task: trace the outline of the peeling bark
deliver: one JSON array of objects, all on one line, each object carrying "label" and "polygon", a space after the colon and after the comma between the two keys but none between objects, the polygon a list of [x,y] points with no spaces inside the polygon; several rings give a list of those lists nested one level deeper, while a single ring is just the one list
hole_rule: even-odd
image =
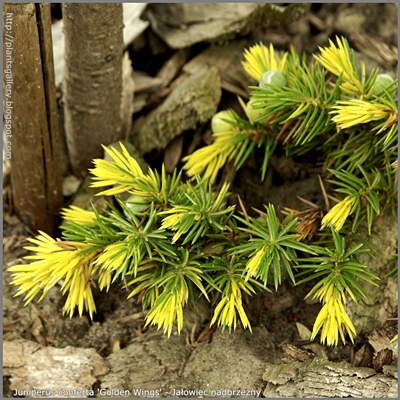
[{"label": "peeling bark", "polygon": [[[105,374],[109,369],[103,359],[93,348],[87,349],[76,348],[69,346],[63,349],[43,346],[34,342],[25,340],[16,340],[3,343],[3,375],[10,377],[10,388],[14,393],[15,390],[26,391],[26,397],[56,397],[66,398],[64,391],[70,391],[67,397],[89,397],[91,390],[99,375]],[[38,393],[38,391],[45,391],[48,393]]]},{"label": "peeling bark", "polygon": [[380,374],[371,368],[355,367],[345,362],[335,363],[319,358],[315,358],[304,363],[296,362],[291,364],[273,365],[267,366],[263,379],[268,382],[263,394],[267,398],[317,398],[349,397],[364,398],[397,398],[398,387],[397,374],[397,368],[391,366],[384,368],[384,374]]}]

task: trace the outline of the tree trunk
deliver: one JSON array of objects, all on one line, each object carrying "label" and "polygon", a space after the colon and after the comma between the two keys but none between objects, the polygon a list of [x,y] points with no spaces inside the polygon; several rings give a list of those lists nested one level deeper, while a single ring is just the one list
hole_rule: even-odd
[{"label": "tree trunk", "polygon": [[51,234],[58,223],[57,215],[63,201],[58,130],[58,120],[55,93],[54,73],[51,32],[50,4],[4,4],[3,14],[5,22],[4,31],[4,58],[5,62],[4,87],[4,112],[6,120],[6,132],[5,141],[7,156],[11,163],[11,188],[14,209],[23,221],[34,230],[42,230]]},{"label": "tree trunk", "polygon": [[81,4],[63,4],[63,13],[65,40],[65,66],[63,88],[65,123],[65,129],[70,161],[74,174],[78,176],[84,176],[91,165],[91,160],[96,157],[102,157],[103,151],[100,144],[108,144],[121,138],[121,119],[120,114],[122,90],[123,23],[122,4]]}]

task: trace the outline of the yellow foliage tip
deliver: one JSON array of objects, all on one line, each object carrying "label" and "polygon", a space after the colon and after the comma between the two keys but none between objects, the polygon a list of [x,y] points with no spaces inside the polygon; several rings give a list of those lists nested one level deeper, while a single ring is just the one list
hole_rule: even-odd
[{"label": "yellow foliage tip", "polygon": [[339,341],[339,336],[343,343],[345,343],[345,335],[348,334],[351,341],[354,342],[354,338],[356,334],[355,328],[344,308],[343,297],[339,290],[332,285],[333,291],[326,301],[318,315],[314,325],[311,337],[312,341],[321,329],[321,343],[325,343],[330,346],[336,346]]},{"label": "yellow foliage tip", "polygon": [[243,67],[248,74],[258,81],[259,81],[263,73],[270,70],[276,70],[284,73],[287,56],[287,53],[284,54],[282,58],[275,54],[274,46],[271,43],[268,49],[264,44],[260,43],[245,50],[244,55],[245,61],[242,62]]},{"label": "yellow foliage tip", "polygon": [[164,332],[170,337],[174,323],[176,320],[178,334],[180,333],[183,327],[183,308],[186,304],[188,299],[189,293],[187,285],[184,279],[182,277],[180,287],[170,290],[169,288],[165,288],[164,292],[159,296],[150,310],[146,317],[146,322],[145,326],[157,324],[159,329],[163,328]]},{"label": "yellow foliage tip", "polygon": [[92,178],[95,182],[91,183],[91,187],[101,187],[114,185],[118,184],[120,186],[104,191],[96,195],[115,195],[132,189],[136,178],[144,176],[144,174],[136,160],[132,157],[129,154],[125,147],[120,142],[122,153],[113,148],[109,150],[107,147],[103,146],[106,153],[110,156],[113,161],[112,162],[101,159],[97,159],[93,160],[95,167],[89,171],[95,176]]},{"label": "yellow foliage tip", "polygon": [[94,212],[85,210],[79,207],[71,205],[69,208],[63,208],[61,214],[65,220],[69,221],[74,222],[80,225],[88,225],[93,224],[93,223],[96,218],[96,216]]},{"label": "yellow foliage tip", "polygon": [[385,118],[389,118],[386,125],[389,126],[396,122],[398,117],[398,110],[387,106],[386,104],[373,103],[361,100],[353,99],[348,101],[338,101],[331,114],[337,114],[332,119],[332,121],[338,124],[341,129],[345,129],[360,124],[368,123],[375,120],[380,120]]},{"label": "yellow foliage tip", "polygon": [[243,307],[240,292],[238,293],[232,293],[228,296],[224,296],[219,303],[214,311],[214,315],[210,323],[210,326],[218,321],[218,326],[227,327],[231,330],[233,328],[235,331],[237,324],[237,317],[236,312],[238,313],[241,320],[242,324],[245,329],[248,328],[251,332],[252,330],[250,323]]},{"label": "yellow foliage tip", "polygon": [[358,95],[363,93],[363,86],[359,80],[357,71],[353,63],[351,51],[347,41],[343,38],[336,37],[337,47],[330,39],[329,41],[330,47],[324,48],[319,47],[321,54],[320,56],[314,55],[314,56],[323,66],[325,68],[336,76],[342,76],[343,82],[341,88],[346,94],[353,95]]},{"label": "yellow foliage tip", "polygon": [[351,197],[348,196],[343,200],[335,205],[324,217],[322,220],[321,230],[327,226],[329,227],[332,226],[334,227],[336,231],[340,231],[344,224],[347,218],[353,211],[352,209],[357,199],[355,196]]},{"label": "yellow foliage tip", "polygon": [[210,145],[199,149],[182,159],[185,163],[184,168],[189,176],[202,175],[204,179],[209,178],[211,183],[214,183],[217,177],[218,172],[234,154],[235,148],[235,139],[236,141],[235,131],[219,132],[214,134],[215,142]]},{"label": "yellow foliage tip", "polygon": [[140,167],[136,160],[131,156],[124,145],[120,141],[119,144],[123,154],[114,148],[110,149],[103,145],[102,146],[105,151],[113,160],[117,165],[132,172],[135,176],[142,176],[143,172]]},{"label": "yellow foliage tip", "polygon": [[251,277],[255,276],[258,270],[263,257],[264,257],[265,252],[264,248],[262,248],[247,262],[246,267],[247,274],[246,277],[246,282]]}]

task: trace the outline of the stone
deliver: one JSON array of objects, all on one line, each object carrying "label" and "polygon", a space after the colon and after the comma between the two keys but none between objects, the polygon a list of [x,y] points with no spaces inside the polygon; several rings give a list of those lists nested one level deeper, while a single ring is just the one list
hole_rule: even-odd
[{"label": "stone", "polygon": [[349,300],[345,307],[355,327],[358,334],[368,333],[384,325],[388,318],[392,317],[397,314],[398,298],[398,290],[397,277],[385,277],[394,268],[393,255],[397,253],[397,240],[398,236],[397,217],[388,214],[382,216],[379,222],[372,228],[376,231],[374,238],[367,238],[380,252],[373,258],[367,255],[363,255],[359,258],[363,264],[367,266],[369,271],[379,277],[381,281],[377,281],[378,287],[363,281],[360,282],[370,296],[370,298],[362,299],[356,303],[356,302]]},{"label": "stone", "polygon": [[287,24],[298,19],[309,9],[309,5],[303,4],[294,4],[284,7],[267,3],[262,4],[254,3],[209,3],[206,7],[201,3],[170,3],[166,4],[153,4],[147,8],[146,15],[154,32],[168,44],[172,49],[184,48],[203,41],[212,42],[219,42],[239,36],[245,36],[261,26],[269,27]]}]

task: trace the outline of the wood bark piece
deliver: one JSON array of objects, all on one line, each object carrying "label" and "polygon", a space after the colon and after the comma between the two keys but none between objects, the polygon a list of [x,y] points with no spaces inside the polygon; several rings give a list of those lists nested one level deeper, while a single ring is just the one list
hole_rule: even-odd
[{"label": "wood bark piece", "polygon": [[203,41],[215,42],[232,38],[239,34],[243,36],[248,34],[261,26],[270,26],[284,25],[298,19],[308,10],[309,6],[305,4],[294,4],[284,7],[271,4],[243,3],[209,3],[206,7],[201,3],[164,3],[148,5],[145,16],[149,19],[153,31],[173,49],[184,48]]},{"label": "wood bark piece", "polygon": [[164,149],[170,141],[185,131],[196,128],[197,124],[204,123],[211,119],[217,110],[221,95],[220,78],[217,67],[206,67],[198,70],[193,74],[188,77],[179,85],[174,89],[160,107],[149,113],[141,127],[134,124],[131,139],[133,143],[142,154],[149,152],[154,149]]},{"label": "wood bark piece", "polygon": [[[11,145],[11,177],[13,204],[21,219],[33,230],[42,230],[51,234],[58,223],[56,216],[63,200],[61,183],[60,152],[52,54],[50,4],[4,4],[4,14],[10,13],[13,23],[11,32],[12,44],[11,54],[7,53],[8,45],[4,46],[4,58],[6,62],[5,90],[10,84],[10,91],[5,93],[5,106],[10,105],[12,119],[8,120],[12,126],[10,139]],[[13,61],[8,65],[7,60]]]},{"label": "wood bark piece", "polygon": [[133,71],[133,78],[135,83],[135,87],[134,89],[135,93],[143,92],[147,92],[149,93],[154,92],[160,88],[163,84],[163,80],[160,78],[155,77],[151,77],[150,75],[143,71]]},{"label": "wood bark piece", "polygon": [[184,139],[184,135],[180,135],[171,141],[165,149],[163,163],[165,167],[166,172],[172,174],[174,170],[177,166],[181,158],[182,154],[182,150]]},{"label": "wood bark piece", "polygon": [[374,349],[375,353],[385,349],[390,349],[394,351],[396,350],[396,342],[391,341],[397,332],[397,330],[394,326],[389,328],[382,328],[378,331],[371,332],[368,336],[368,341]]},{"label": "wood bark piece", "polygon": [[[17,340],[9,342],[3,342],[3,376],[9,376],[11,384],[10,389],[13,391],[17,390],[21,391],[26,390],[31,391],[26,397],[80,398],[89,397],[90,391],[98,376],[106,373],[108,369],[102,357],[92,348],[85,349],[68,346],[64,348],[45,347],[31,341],[23,340]],[[33,395],[33,391],[44,390],[53,391],[52,395]],[[59,391],[76,389],[76,393],[72,392],[66,395]],[[78,391],[82,391],[79,395]]]},{"label": "wood bark piece", "polygon": [[315,358],[304,363],[296,362],[291,364],[273,365],[268,365],[262,378],[268,382],[263,394],[265,398],[323,398],[344,397],[367,398],[397,398],[398,384],[397,378],[392,375],[386,374],[378,374],[372,368],[354,367],[345,362],[335,363],[319,358]]},{"label": "wood bark piece", "polygon": [[369,56],[377,61],[384,70],[380,72],[388,72],[388,67],[392,71],[396,73],[394,69],[396,67],[398,60],[397,36],[392,28],[398,25],[397,15],[399,6],[395,3],[382,4],[376,3],[363,4],[365,5],[358,4],[344,9],[340,12],[336,13],[336,18],[332,20],[334,30],[342,33],[352,44],[353,48]]},{"label": "wood bark piece", "polygon": [[93,158],[102,156],[101,144],[108,144],[113,141],[121,139],[121,118],[120,114],[122,94],[123,21],[122,14],[122,4],[98,3],[85,4],[81,3],[63,4],[65,43],[65,70],[63,83],[65,130],[70,161],[74,174],[81,177],[85,176]]},{"label": "wood bark piece", "polygon": [[120,113],[121,119],[121,132],[120,137],[124,139],[128,137],[131,130],[132,124],[132,116],[134,109],[134,99],[135,83],[133,77],[133,70],[131,61],[129,57],[129,53],[126,51],[123,56],[122,75],[122,93]]},{"label": "wood bark piece", "polygon": [[162,86],[163,88],[169,85],[174,78],[175,78],[179,71],[185,63],[188,58],[190,54],[190,49],[188,48],[178,50],[167,62],[166,61],[157,73],[156,78],[160,78],[163,82]]},{"label": "wood bark piece", "polygon": [[221,84],[222,88],[244,98],[248,98],[250,93],[248,87],[250,85],[255,85],[256,81],[247,74],[244,70],[241,61],[244,61],[243,53],[245,48],[251,47],[254,43],[250,44],[245,40],[237,40],[220,46],[214,44],[189,61],[183,68],[184,72],[192,73],[202,65],[208,65],[217,67],[221,77]]},{"label": "wood bark piece", "polygon": [[397,334],[397,328],[393,327],[388,327],[386,328],[384,327],[379,330],[372,331],[368,336],[368,341],[374,350],[374,354],[377,355],[381,352],[385,350],[391,350],[393,353],[393,357],[397,360],[398,356],[398,352],[396,347],[398,342],[392,342],[393,337]]}]

